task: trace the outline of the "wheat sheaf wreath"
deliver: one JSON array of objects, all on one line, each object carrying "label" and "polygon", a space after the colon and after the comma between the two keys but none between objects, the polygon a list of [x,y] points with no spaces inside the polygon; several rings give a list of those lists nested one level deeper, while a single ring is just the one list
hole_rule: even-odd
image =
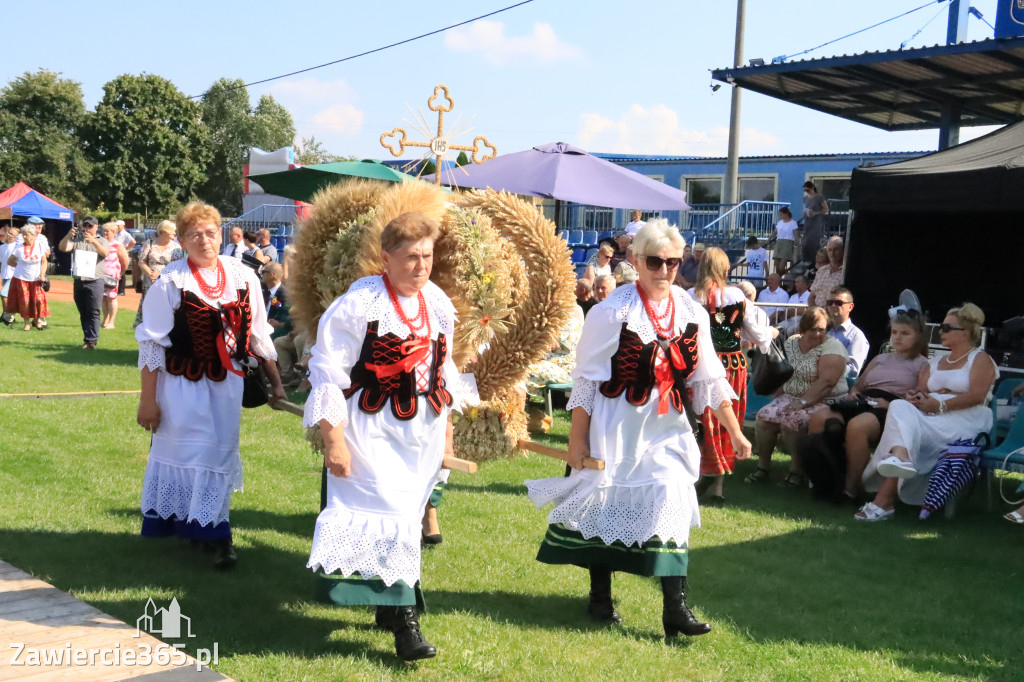
[{"label": "wheat sheaf wreath", "polygon": [[[321,315],[358,278],[381,273],[380,234],[386,224],[403,212],[416,211],[437,222],[440,228],[431,278],[451,298],[459,317],[453,342],[453,359],[461,371],[474,373],[482,403],[453,415],[456,456],[478,462],[514,455],[517,441],[527,437],[527,421],[518,387],[525,380],[530,366],[546,356],[573,312],[575,278],[565,242],[556,236],[554,226],[530,204],[508,193],[477,189],[459,196],[423,182],[389,184],[368,180],[354,180],[324,189],[313,198],[315,210],[296,232],[296,260],[288,289],[297,326],[314,334]],[[317,450],[323,446],[315,427],[307,435]]]}]

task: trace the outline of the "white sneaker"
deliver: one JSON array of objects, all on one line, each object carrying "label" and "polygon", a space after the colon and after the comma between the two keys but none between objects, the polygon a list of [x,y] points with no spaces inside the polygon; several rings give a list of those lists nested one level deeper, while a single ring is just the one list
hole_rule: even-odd
[{"label": "white sneaker", "polygon": [[877,470],[880,475],[887,478],[895,478],[908,479],[917,476],[917,472],[911,462],[902,460],[895,456],[891,456],[878,463]]}]

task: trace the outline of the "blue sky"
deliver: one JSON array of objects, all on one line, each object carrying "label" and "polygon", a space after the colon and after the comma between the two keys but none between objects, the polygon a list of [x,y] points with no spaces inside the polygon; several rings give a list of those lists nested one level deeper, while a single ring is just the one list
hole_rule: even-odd
[{"label": "blue sky", "polygon": [[[485,134],[503,154],[545,142],[566,141],[596,152],[724,156],[729,115],[729,89],[711,93],[709,69],[731,65],[736,7],[734,0],[536,0],[488,20],[377,54],[250,89],[253,99],[268,91],[291,110],[300,136],[316,135],[332,153],[379,158],[389,155],[378,143],[381,133],[403,124],[415,140],[406,105],[423,110],[432,126],[437,122],[425,104],[437,83],[448,84],[456,105],[448,121],[470,121],[473,131],[458,141],[470,143],[474,134]],[[89,109],[102,97],[102,85],[119,74],[149,72],[169,79],[188,95],[199,94],[220,76],[256,80],[348,56],[499,9],[515,0],[450,0],[439,2],[260,1],[178,0],[174,3],[59,0],[36,0],[31,3],[8,3],[4,10],[9,39],[0,63],[0,84],[27,71],[47,68],[81,82]],[[890,134],[745,91],[742,109],[741,155],[920,150],[936,148],[937,131]],[[924,4],[924,0],[747,0],[745,59],[793,54]],[[941,14],[907,46],[931,45],[945,41],[946,5],[936,5],[808,55],[818,57],[897,48],[941,9]],[[968,39],[991,38],[991,30],[972,16]],[[996,0],[974,0],[973,4],[994,24]],[[962,140],[984,131],[966,129]],[[19,42],[19,36],[33,36],[34,42]]]}]

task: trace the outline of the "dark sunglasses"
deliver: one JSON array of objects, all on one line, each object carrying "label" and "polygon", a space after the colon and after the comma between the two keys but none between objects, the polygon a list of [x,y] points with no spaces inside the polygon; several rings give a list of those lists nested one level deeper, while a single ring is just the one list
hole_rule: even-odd
[{"label": "dark sunglasses", "polygon": [[966,331],[966,329],[962,327],[955,327],[946,323],[939,324],[939,331],[942,333],[948,333],[952,331]]},{"label": "dark sunglasses", "polygon": [[837,299],[826,300],[826,306],[835,306],[840,307],[849,304],[849,302]]},{"label": "dark sunglasses", "polygon": [[682,259],[677,257],[664,259],[657,256],[645,256],[645,263],[648,270],[653,271],[659,271],[664,264],[668,270],[672,270],[678,268]]}]

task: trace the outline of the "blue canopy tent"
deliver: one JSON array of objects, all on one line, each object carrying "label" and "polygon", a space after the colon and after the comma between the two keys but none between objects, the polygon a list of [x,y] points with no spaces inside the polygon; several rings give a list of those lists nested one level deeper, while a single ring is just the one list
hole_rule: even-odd
[{"label": "blue canopy tent", "polygon": [[[0,220],[19,218],[25,219],[31,216],[39,216],[47,223],[46,236],[54,252],[57,244],[72,227],[75,212],[71,209],[63,206],[33,189],[23,182],[19,182],[0,194]],[[57,272],[65,274],[70,272],[70,257],[65,254],[54,254],[58,257]]]}]

